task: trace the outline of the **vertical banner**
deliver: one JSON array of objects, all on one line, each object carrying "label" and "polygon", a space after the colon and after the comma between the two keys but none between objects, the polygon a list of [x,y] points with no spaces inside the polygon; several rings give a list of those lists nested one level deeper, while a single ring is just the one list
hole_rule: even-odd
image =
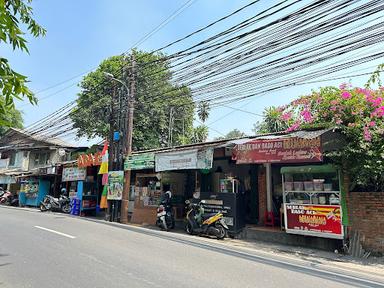
[{"label": "vertical banner", "polygon": [[110,200],[121,200],[122,198],[123,189],[124,183],[124,171],[110,171],[108,174],[108,190],[107,199]]}]

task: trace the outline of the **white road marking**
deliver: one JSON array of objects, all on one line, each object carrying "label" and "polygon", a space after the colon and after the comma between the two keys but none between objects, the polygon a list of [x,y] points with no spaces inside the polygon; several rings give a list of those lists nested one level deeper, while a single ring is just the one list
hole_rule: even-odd
[{"label": "white road marking", "polygon": [[66,237],[73,239],[74,239],[77,237],[67,234],[57,231],[46,228],[39,226],[33,226],[36,228],[50,232]]}]

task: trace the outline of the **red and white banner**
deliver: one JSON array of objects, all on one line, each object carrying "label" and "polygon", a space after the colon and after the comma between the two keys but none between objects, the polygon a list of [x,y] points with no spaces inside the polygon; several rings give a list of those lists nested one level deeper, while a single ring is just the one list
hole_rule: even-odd
[{"label": "red and white banner", "polygon": [[328,238],[334,238],[343,239],[343,230],[341,218],[341,205],[332,205],[290,204],[285,204],[285,228],[288,233],[317,236]]},{"label": "red and white banner", "polygon": [[298,138],[295,137],[291,138],[284,138],[265,140],[253,140],[243,144],[239,144],[235,146],[232,159],[236,161],[237,164],[255,163],[292,163],[315,162],[322,162],[323,158],[321,147],[321,141],[320,137],[310,139]]}]

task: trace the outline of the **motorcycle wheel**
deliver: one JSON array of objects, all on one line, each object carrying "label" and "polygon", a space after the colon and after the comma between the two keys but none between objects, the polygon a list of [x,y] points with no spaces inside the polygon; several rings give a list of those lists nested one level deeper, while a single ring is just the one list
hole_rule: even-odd
[{"label": "motorcycle wheel", "polygon": [[227,232],[225,228],[221,225],[217,225],[216,227],[219,231],[218,235],[215,237],[219,240],[221,240],[225,238],[227,234]]},{"label": "motorcycle wheel", "polygon": [[43,212],[47,211],[47,209],[45,205],[41,204],[40,203],[40,207],[39,207],[41,212]]},{"label": "motorcycle wheel", "polygon": [[67,214],[71,212],[71,208],[69,204],[64,204],[66,205],[62,206],[61,211],[62,209],[62,212]]},{"label": "motorcycle wheel", "polygon": [[185,229],[185,230],[188,234],[193,235],[193,228],[191,224],[189,223],[187,223]]}]

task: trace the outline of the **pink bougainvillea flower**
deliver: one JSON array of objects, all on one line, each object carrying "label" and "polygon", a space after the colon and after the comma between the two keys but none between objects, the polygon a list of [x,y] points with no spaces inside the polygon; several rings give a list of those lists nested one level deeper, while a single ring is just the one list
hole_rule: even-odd
[{"label": "pink bougainvillea flower", "polygon": [[287,121],[291,119],[292,115],[290,112],[285,112],[287,113],[283,113],[281,116],[281,119],[285,121]]},{"label": "pink bougainvillea flower", "polygon": [[378,107],[378,106],[382,105],[383,99],[384,98],[379,97],[377,98],[372,100],[372,102],[373,106]]},{"label": "pink bougainvillea flower", "polygon": [[365,140],[370,142],[372,139],[372,134],[370,132],[368,127],[364,127],[364,138]]},{"label": "pink bougainvillea flower", "polygon": [[376,124],[376,122],[374,121],[370,121],[369,123],[369,127],[374,127]]},{"label": "pink bougainvillea flower", "polygon": [[339,87],[342,91],[343,90],[347,87],[347,83],[343,83],[339,85]]},{"label": "pink bougainvillea flower", "polygon": [[305,109],[300,113],[303,117],[305,121],[306,122],[310,122],[314,119],[313,118],[311,113],[307,108]]},{"label": "pink bougainvillea flower", "polygon": [[337,100],[333,100],[329,103],[332,105],[336,105],[340,102]]},{"label": "pink bougainvillea flower", "polygon": [[340,119],[336,119],[335,123],[338,125],[342,123],[343,121]]},{"label": "pink bougainvillea flower", "polygon": [[373,113],[371,113],[371,117],[384,117],[384,106],[382,106],[380,107],[375,109]]},{"label": "pink bougainvillea flower", "polygon": [[352,115],[356,115],[359,114],[355,111],[352,111],[351,113]]},{"label": "pink bougainvillea flower", "polygon": [[296,130],[300,127],[300,123],[297,122],[291,126],[287,129],[287,132],[291,132]]},{"label": "pink bougainvillea flower", "polygon": [[330,109],[332,111],[336,111],[337,109],[337,107],[335,106],[331,106]]},{"label": "pink bougainvillea flower", "polygon": [[348,123],[348,127],[355,127],[357,125],[354,123]]},{"label": "pink bougainvillea flower", "polygon": [[341,97],[346,100],[350,99],[352,97],[351,93],[347,91],[343,91],[341,94]]}]

